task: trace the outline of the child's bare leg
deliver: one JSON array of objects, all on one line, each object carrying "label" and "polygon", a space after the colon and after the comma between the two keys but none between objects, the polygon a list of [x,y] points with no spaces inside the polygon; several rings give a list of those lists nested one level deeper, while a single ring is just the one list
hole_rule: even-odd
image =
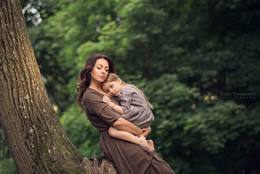
[{"label": "child's bare leg", "polygon": [[143,147],[147,149],[148,149],[148,143],[144,136],[142,136],[139,138],[130,133],[125,131],[121,131],[113,127],[110,127],[108,131],[109,135],[115,138],[116,138],[127,141],[134,143]]}]

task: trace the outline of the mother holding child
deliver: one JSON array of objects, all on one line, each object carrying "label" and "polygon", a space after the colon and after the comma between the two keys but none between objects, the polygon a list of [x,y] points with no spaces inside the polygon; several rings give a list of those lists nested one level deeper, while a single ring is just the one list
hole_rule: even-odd
[{"label": "mother holding child", "polygon": [[154,118],[150,108],[150,104],[142,92],[137,88],[135,86],[124,83],[114,72],[114,62],[107,56],[99,54],[94,54],[88,58],[79,76],[78,92],[77,102],[82,107],[91,123],[100,133],[100,146],[102,153],[102,157],[106,159],[112,163],[120,174],[174,174],[174,172],[164,160],[155,152],[152,140],[147,141],[146,138],[151,131],[150,124]]}]

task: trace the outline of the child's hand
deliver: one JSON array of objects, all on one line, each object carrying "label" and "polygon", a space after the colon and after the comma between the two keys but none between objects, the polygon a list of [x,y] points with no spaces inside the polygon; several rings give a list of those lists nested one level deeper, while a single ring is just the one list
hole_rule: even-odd
[{"label": "child's hand", "polygon": [[151,127],[150,126],[146,128],[141,129],[145,132],[140,136],[142,136],[147,137],[151,131]]},{"label": "child's hand", "polygon": [[140,144],[140,146],[146,149],[148,149],[148,145],[149,146],[147,141],[145,137],[144,136],[140,136],[139,138]]},{"label": "child's hand", "polygon": [[153,141],[152,140],[148,140],[148,142],[144,136],[140,136],[142,137],[139,137],[140,143],[141,141],[140,146],[144,148],[145,148],[149,151],[154,151],[155,150]]},{"label": "child's hand", "polygon": [[105,95],[103,97],[103,102],[108,103],[106,104],[111,105],[112,102],[111,101],[109,97]]}]

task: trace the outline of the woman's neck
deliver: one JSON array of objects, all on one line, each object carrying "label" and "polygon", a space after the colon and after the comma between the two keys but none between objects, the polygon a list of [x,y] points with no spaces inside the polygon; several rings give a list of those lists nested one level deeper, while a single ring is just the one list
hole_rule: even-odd
[{"label": "woman's neck", "polygon": [[91,84],[90,82],[89,88],[90,88],[100,91],[98,90],[102,90],[100,86],[100,83],[96,81],[91,80]]},{"label": "woman's neck", "polygon": [[101,83],[95,81],[91,81],[90,86],[89,84],[89,88],[93,89],[103,94],[105,94],[105,93],[102,89],[100,85]]}]

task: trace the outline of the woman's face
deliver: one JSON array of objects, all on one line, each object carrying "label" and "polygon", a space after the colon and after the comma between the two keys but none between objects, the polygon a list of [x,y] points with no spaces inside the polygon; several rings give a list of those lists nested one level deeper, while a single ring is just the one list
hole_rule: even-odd
[{"label": "woman's face", "polygon": [[107,76],[109,72],[109,65],[108,61],[102,58],[101,59],[97,59],[95,64],[91,71],[91,76],[92,80],[96,81],[100,83],[104,82],[107,77]]}]

